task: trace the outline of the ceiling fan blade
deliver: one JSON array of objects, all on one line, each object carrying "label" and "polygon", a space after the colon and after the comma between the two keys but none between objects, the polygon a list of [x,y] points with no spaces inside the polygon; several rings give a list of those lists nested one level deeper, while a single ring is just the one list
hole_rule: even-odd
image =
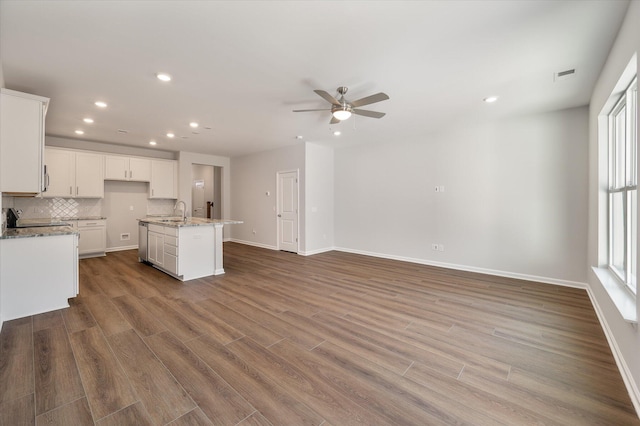
[{"label": "ceiling fan blade", "polygon": [[355,114],[368,117],[375,118],[381,118],[386,115],[385,113],[374,111],[366,110],[354,109],[351,111]]},{"label": "ceiling fan blade", "polygon": [[321,111],[330,111],[330,109],[303,109],[301,110],[293,110],[293,112],[304,112]]},{"label": "ceiling fan blade", "polygon": [[333,116],[332,115],[332,119],[331,119],[329,124],[336,124],[342,122],[336,118]]},{"label": "ceiling fan blade", "polygon": [[352,102],[350,102],[350,105],[355,108],[362,106],[367,105],[385,100],[389,99],[389,96],[384,93],[381,92],[376,94],[368,96]]},{"label": "ceiling fan blade", "polygon": [[334,105],[341,105],[340,102],[327,92],[322,90],[315,90],[313,91],[327,101]]}]

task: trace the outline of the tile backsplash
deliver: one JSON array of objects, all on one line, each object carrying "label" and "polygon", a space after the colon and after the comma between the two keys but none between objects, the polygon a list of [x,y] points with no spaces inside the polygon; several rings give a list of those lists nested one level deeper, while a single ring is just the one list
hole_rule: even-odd
[{"label": "tile backsplash", "polygon": [[[33,198],[11,197],[3,197],[2,201],[3,213],[3,224],[5,216],[6,209],[11,207],[22,210],[22,218],[29,219],[39,218],[76,217],[88,217],[103,216],[103,199],[82,199],[60,198]],[[148,199],[146,215],[173,215],[174,200],[155,199]]]}]

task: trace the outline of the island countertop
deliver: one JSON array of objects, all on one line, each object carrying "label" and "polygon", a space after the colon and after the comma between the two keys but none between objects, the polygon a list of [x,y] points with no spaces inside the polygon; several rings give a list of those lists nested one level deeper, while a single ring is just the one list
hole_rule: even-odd
[{"label": "island countertop", "polygon": [[152,216],[138,219],[139,222],[144,223],[155,224],[164,226],[175,227],[209,226],[213,226],[217,225],[220,226],[234,224],[242,224],[243,221],[224,219],[212,219],[193,217],[187,217],[185,221],[180,217],[162,217],[164,216],[156,217]]}]

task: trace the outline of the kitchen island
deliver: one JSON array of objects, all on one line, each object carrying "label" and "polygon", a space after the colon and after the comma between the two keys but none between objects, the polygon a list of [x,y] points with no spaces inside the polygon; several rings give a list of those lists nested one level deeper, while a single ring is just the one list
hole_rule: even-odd
[{"label": "kitchen island", "polygon": [[224,225],[239,224],[243,221],[210,219],[190,217],[185,219],[174,217],[147,217],[138,220],[140,229],[140,240],[139,261],[148,263],[179,280],[186,281],[207,276],[224,274],[223,263],[222,233]]}]

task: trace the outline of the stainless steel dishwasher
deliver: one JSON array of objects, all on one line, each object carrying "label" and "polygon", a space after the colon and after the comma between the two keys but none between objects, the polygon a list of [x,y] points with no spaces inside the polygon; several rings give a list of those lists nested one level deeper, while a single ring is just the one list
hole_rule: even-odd
[{"label": "stainless steel dishwasher", "polygon": [[143,222],[139,222],[138,251],[139,262],[146,262],[147,260],[148,234],[148,223]]}]

